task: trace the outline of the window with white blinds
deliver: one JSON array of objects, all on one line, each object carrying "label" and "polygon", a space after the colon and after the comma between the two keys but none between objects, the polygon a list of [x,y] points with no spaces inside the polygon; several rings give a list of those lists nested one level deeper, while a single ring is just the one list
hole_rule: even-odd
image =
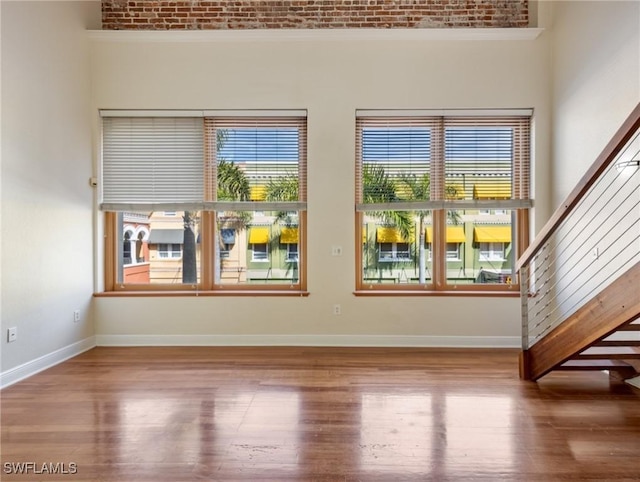
[{"label": "window with white blinds", "polygon": [[[107,241],[105,283],[108,290],[249,290],[286,291],[287,295],[306,291],[306,110],[264,111],[118,111],[102,110],[102,148],[100,182],[100,210],[105,211]],[[131,262],[132,241],[124,238],[125,233],[139,233],[135,241],[136,263]]]},{"label": "window with white blinds", "polygon": [[[306,209],[306,111],[281,111],[274,115],[257,115],[240,111],[231,117],[226,110],[223,116],[216,116],[216,111],[198,112],[172,117],[170,113],[154,118],[148,110],[140,114],[118,111],[103,111],[102,174],[100,208],[105,211],[184,210],[205,210],[238,209],[248,210],[289,209]],[[249,183],[246,189],[234,183],[238,169]]]},{"label": "window with white blinds", "polygon": [[[218,181],[209,186],[209,198],[216,201],[216,209],[236,209],[244,206],[238,206],[236,201],[248,201],[252,210],[306,210],[306,118],[298,116],[277,116],[271,117],[249,116],[247,117],[205,117],[207,166],[215,173],[212,177]],[[240,186],[234,179],[236,170],[241,170],[246,180],[245,185]]]},{"label": "window with white blinds", "polygon": [[175,210],[189,209],[204,201],[203,134],[203,119],[184,117],[103,117],[102,170],[102,196],[101,209],[115,211]]},{"label": "window with white blinds", "polygon": [[461,115],[437,116],[381,115],[383,111],[358,111],[356,122],[356,196],[357,210],[362,212],[379,210],[417,208],[425,209],[467,206],[482,206],[500,208],[530,207],[529,142],[530,115]]},{"label": "window with white blinds", "polygon": [[[516,282],[513,264],[528,242],[528,210],[532,205],[530,190],[530,127],[532,111],[524,109],[492,111],[402,111],[360,110],[356,112],[356,185],[357,239],[362,240],[362,248],[357,258],[358,288],[370,292],[377,290],[475,290],[510,290]],[[401,263],[384,255],[390,242],[406,242],[409,248]],[[501,256],[486,256],[487,244],[502,246]],[[451,244],[456,246],[455,257],[449,253]]]}]

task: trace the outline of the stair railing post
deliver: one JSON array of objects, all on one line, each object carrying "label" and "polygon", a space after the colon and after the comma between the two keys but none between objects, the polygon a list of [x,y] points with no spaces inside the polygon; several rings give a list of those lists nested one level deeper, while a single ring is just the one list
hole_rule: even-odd
[{"label": "stair railing post", "polygon": [[521,312],[521,336],[522,350],[524,351],[528,350],[529,338],[528,313],[529,278],[529,265],[525,265],[520,268],[520,290]]},{"label": "stair railing post", "polygon": [[528,351],[529,347],[528,296],[529,298],[529,265],[527,264],[520,268],[519,274],[520,288],[521,314],[521,337],[522,351],[519,358],[519,370],[520,378],[524,380],[531,380],[530,364]]}]

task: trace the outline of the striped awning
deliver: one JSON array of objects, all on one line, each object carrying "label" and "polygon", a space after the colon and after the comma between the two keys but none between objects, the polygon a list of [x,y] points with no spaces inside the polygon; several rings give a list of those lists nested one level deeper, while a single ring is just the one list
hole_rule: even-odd
[{"label": "striped awning", "polygon": [[506,181],[499,183],[494,182],[480,183],[475,183],[473,190],[473,195],[474,199],[482,200],[493,199],[511,199],[511,183]]},{"label": "striped awning", "polygon": [[408,242],[403,237],[398,229],[393,227],[377,227],[376,233],[377,243],[404,243]]},{"label": "striped awning", "polygon": [[148,243],[151,244],[182,244],[184,237],[184,229],[152,229],[149,236]]},{"label": "striped awning", "polygon": [[299,241],[299,232],[297,227],[285,227],[281,229],[280,238],[280,244],[297,244]]},{"label": "striped awning", "polygon": [[502,243],[509,243],[512,241],[511,232],[511,226],[476,226],[474,229],[474,242],[491,243],[491,242]]},{"label": "striped awning", "polygon": [[270,236],[270,231],[269,227],[251,227],[249,234],[249,244],[268,244]]},{"label": "striped awning", "polygon": [[[466,238],[463,226],[446,226],[446,243],[462,243],[466,242]],[[426,243],[433,243],[433,227],[426,227]]]}]

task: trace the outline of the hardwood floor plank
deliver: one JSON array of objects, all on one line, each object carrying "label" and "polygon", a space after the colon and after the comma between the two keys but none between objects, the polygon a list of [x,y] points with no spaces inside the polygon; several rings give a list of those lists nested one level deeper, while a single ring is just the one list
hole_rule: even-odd
[{"label": "hardwood floor plank", "polygon": [[143,348],[97,348],[1,391],[1,447],[2,469],[26,462],[77,465],[77,474],[21,474],[2,472],[1,480],[138,481],[171,482],[204,480],[237,481],[460,481],[638,480],[640,476],[640,392],[599,372],[554,372],[536,383],[519,380],[516,350],[271,347],[147,347]]}]

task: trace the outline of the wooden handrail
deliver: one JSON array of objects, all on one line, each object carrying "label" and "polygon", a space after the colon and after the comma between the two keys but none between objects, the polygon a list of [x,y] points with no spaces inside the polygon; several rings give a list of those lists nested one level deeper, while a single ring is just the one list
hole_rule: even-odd
[{"label": "wooden handrail", "polygon": [[582,198],[605,170],[614,160],[620,151],[640,127],[640,102],[627,118],[576,186],[540,231],[532,243],[519,258],[516,264],[516,271],[520,270],[524,265],[528,264],[560,225],[568,216]]}]

